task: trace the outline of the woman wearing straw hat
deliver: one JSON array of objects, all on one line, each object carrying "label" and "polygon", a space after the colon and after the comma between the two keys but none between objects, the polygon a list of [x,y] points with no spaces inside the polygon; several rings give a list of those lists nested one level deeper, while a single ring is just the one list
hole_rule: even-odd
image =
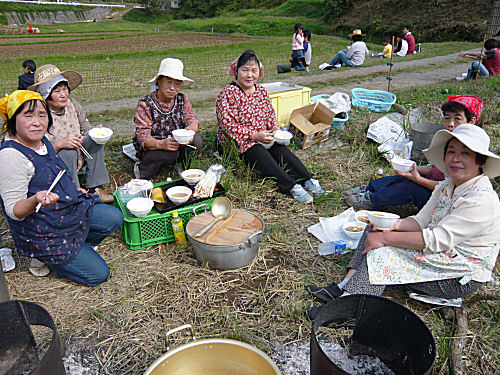
[{"label": "woman wearing straw hat", "polygon": [[[104,160],[104,145],[95,143],[89,136],[84,136],[91,127],[81,106],[77,101],[69,97],[70,93],[82,83],[82,76],[74,71],[60,71],[55,65],[47,64],[38,68],[35,72],[35,84],[29,87],[29,90],[38,92],[46,101],[49,106],[53,119],[53,125],[47,137],[60,157],[68,167],[77,187],[79,187],[78,172],[84,164],[86,165],[85,180],[85,188],[91,192],[96,192],[105,203],[111,203],[113,199],[112,195],[106,193],[96,187],[109,183],[109,178]],[[91,157],[82,152],[83,147]]]},{"label": "woman wearing straw hat", "polygon": [[342,64],[350,67],[359,67],[364,63],[365,57],[369,55],[369,51],[366,45],[361,39],[367,34],[362,34],[360,29],[356,29],[349,35],[352,39],[352,44],[348,49],[339,51],[329,64],[331,66],[337,67],[341,67]]},{"label": "woman wearing straw hat", "polygon": [[53,124],[52,116],[47,104],[39,93],[25,90],[20,90],[0,99],[0,114],[5,121],[4,130],[7,133],[0,149],[0,202],[9,224],[11,234],[19,254],[38,261],[36,275],[43,276],[44,263],[57,274],[87,286],[96,286],[106,281],[110,271],[105,261],[94,249],[103,239],[122,225],[123,217],[119,209],[101,202],[96,195],[86,193],[83,189],[77,188],[68,168],[55,151],[52,145],[45,136]]},{"label": "woman wearing straw hat", "polygon": [[400,220],[388,231],[365,232],[349,265],[346,277],[341,283],[320,287],[310,285],[305,287],[311,294],[324,302],[344,294],[359,294],[382,295],[386,285],[405,284],[414,292],[440,298],[460,298],[471,294],[490,280],[499,249],[500,201],[489,179],[500,175],[500,157],[488,151],[490,139],[484,130],[472,124],[461,124],[452,132],[443,129],[436,133],[429,148],[423,152],[428,160],[450,176],[437,186],[428,202],[417,215]]},{"label": "woman wearing straw hat", "polygon": [[172,131],[176,129],[186,129],[195,131],[195,135],[191,143],[198,150],[203,149],[203,138],[198,134],[199,128],[199,123],[191,103],[185,94],[180,93],[180,88],[190,86],[194,82],[183,75],[183,64],[181,60],[173,58],[166,58],[161,61],[158,73],[151,81],[151,93],[139,100],[135,116],[136,134],[133,141],[140,162],[135,164],[134,173],[137,178],[150,179],[157,175],[162,167],[172,165],[177,162],[183,162],[186,168],[190,159],[187,155],[195,150],[180,144],[172,137]]}]

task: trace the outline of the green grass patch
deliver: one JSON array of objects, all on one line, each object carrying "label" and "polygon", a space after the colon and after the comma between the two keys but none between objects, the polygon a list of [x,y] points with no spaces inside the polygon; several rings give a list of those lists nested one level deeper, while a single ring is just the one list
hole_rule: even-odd
[{"label": "green grass patch", "polygon": [[169,22],[169,27],[176,30],[205,32],[232,33],[265,36],[283,36],[288,35],[292,36],[293,32],[293,25],[299,21],[314,34],[328,34],[328,25],[319,19],[300,17],[289,18],[269,16],[257,16],[250,13],[248,16],[224,16],[212,18],[175,20]]},{"label": "green grass patch", "polygon": [[40,34],[57,34],[56,29],[64,29],[65,33],[73,33],[77,34],[88,33],[96,33],[117,32],[130,31],[149,32],[153,32],[156,26],[137,22],[132,22],[124,20],[105,20],[98,22],[80,22],[64,24],[40,25]]},{"label": "green grass patch", "polygon": [[134,22],[138,22],[152,24],[163,24],[173,19],[171,12],[156,9],[146,8],[134,8],[129,11],[123,16],[123,20]]}]

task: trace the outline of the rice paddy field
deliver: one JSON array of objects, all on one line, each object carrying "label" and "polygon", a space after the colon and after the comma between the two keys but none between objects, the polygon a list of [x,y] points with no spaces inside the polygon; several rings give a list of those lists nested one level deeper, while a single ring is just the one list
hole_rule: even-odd
[{"label": "rice paddy field", "polygon": [[[302,150],[292,146],[307,167],[331,194],[311,205],[300,205],[278,191],[275,182],[261,179],[233,156],[225,156],[222,162],[226,169],[222,181],[234,206],[258,213],[266,222],[266,232],[257,257],[249,266],[233,271],[215,271],[200,265],[189,248],[179,249],[171,243],[157,245],[134,251],[127,249],[120,232],[115,233],[98,248],[111,269],[111,279],[97,288],[86,288],[56,277],[36,278],[28,274],[27,260],[15,255],[16,269],[6,274],[11,298],[28,300],[44,306],[52,315],[59,331],[67,343],[79,343],[100,368],[91,374],[141,374],[166,350],[164,336],[166,331],[186,323],[194,325],[198,338],[224,337],[248,342],[272,355],[274,345],[308,341],[312,326],[303,311],[316,303],[304,292],[304,284],[323,284],[340,280],[351,255],[318,256],[317,249],[318,241],[307,232],[307,227],[318,222],[319,218],[336,215],[348,208],[341,191],[369,182],[379,167],[391,175],[390,166],[377,151],[377,146],[365,138],[367,126],[382,115],[353,109],[344,129],[332,132],[328,141],[321,145]],[[83,75],[83,84],[70,94],[85,105],[101,103],[109,110],[88,113],[90,120],[127,121],[126,135],[114,137],[106,146],[106,162],[113,181],[106,189],[112,191],[132,178],[132,162],[122,155],[120,146],[131,141],[133,108],[116,110],[111,103],[128,98],[140,98],[148,91],[147,81],[156,74],[160,60],[165,57],[176,57],[184,60],[185,75],[195,80],[195,85],[186,92],[201,95],[193,104],[197,110],[208,113],[200,124],[207,146],[193,161],[193,168],[207,169],[214,162],[216,121],[212,113],[216,95],[230,80],[227,74],[230,63],[245,49],[254,49],[265,66],[265,81],[282,80],[273,67],[287,60],[290,53],[290,37],[270,37],[184,32],[121,21],[92,24],[64,25],[65,34],[55,34],[56,26],[41,27],[40,35],[0,35],[0,94],[9,93],[16,88],[23,59],[33,58],[38,65],[53,63],[63,70],[74,70]],[[426,87],[410,88],[397,92],[398,103],[408,108],[419,108],[431,121],[439,121],[441,104],[446,98],[443,93],[479,95],[484,101],[483,126],[492,139],[492,149],[498,153],[500,137],[500,81],[497,77],[476,82],[458,82],[451,76],[448,81]],[[500,306],[498,301],[481,299],[466,305],[469,326],[463,355],[467,374],[499,374]],[[445,319],[436,307],[409,299],[402,288],[388,288],[384,296],[400,303],[418,314],[433,332],[438,352],[433,374],[450,375],[450,343],[455,334],[453,323]],[[331,36],[313,36],[313,67],[330,60],[336,51],[346,47],[348,40]],[[425,45],[422,53],[404,61],[419,60],[478,47],[475,43],[451,42]],[[3,246],[14,248],[6,221],[1,219]],[[322,87],[322,71],[315,69],[310,75],[313,88]],[[155,181],[178,177],[174,169],[164,171]],[[478,294],[499,295],[499,288],[489,285]],[[367,59],[366,66],[384,65],[387,61]],[[330,77],[323,79],[330,85],[343,85],[345,81],[332,82]],[[369,49],[381,50],[383,46],[370,44]],[[499,191],[498,181],[493,181],[495,189]]]}]

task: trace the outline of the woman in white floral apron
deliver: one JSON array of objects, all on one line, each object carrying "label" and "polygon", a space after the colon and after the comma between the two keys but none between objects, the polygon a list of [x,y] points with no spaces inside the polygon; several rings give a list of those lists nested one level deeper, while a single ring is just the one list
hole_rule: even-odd
[{"label": "woman in white floral apron", "polygon": [[440,298],[461,298],[474,292],[490,279],[498,255],[500,214],[500,201],[489,180],[500,175],[500,157],[488,151],[490,139],[484,130],[475,125],[465,124],[459,126],[452,132],[441,130],[436,133],[429,148],[423,152],[428,160],[450,176],[437,186],[428,202],[417,215],[398,220],[388,232],[366,230],[353,257],[350,261],[345,279],[338,284],[333,283],[324,287],[309,285],[305,289],[321,301],[326,302],[333,298],[349,294],[381,295],[387,285],[405,284],[412,291]]}]

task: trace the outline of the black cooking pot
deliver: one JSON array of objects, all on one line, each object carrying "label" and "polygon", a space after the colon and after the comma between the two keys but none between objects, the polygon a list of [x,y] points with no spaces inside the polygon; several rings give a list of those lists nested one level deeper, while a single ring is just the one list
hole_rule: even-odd
[{"label": "black cooking pot", "polygon": [[[64,345],[58,334],[52,318],[48,312],[40,306],[34,303],[23,301],[12,300],[0,303],[0,375],[27,373],[31,375],[66,375],[62,359],[64,351]],[[30,327],[30,325],[39,325],[47,327],[52,330],[52,337],[48,348],[40,360],[37,349],[37,345]]]},{"label": "black cooking pot", "polygon": [[310,345],[310,361],[311,375],[349,375],[328,358],[319,345],[316,335],[318,328],[322,326],[349,326],[353,328],[353,333],[349,340],[349,356],[366,355],[377,357],[398,375],[427,375],[432,373],[436,351],[434,339],[429,329],[419,317],[405,307],[386,298],[364,295],[351,295],[332,300],[320,309],[313,323]]}]

